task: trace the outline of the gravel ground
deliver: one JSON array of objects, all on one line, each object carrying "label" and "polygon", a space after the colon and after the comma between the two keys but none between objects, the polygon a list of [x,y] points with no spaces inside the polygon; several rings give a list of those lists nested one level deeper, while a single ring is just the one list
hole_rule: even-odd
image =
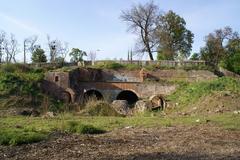
[{"label": "gravel ground", "polygon": [[45,160],[49,159],[54,160],[79,159],[88,160],[101,159],[118,160],[122,159],[137,160],[171,159],[186,159],[190,160],[201,159],[240,159],[240,131],[225,130],[209,125],[200,125],[196,126],[182,126],[153,128],[133,128],[129,127],[112,131],[101,135],[78,135],[58,133],[53,133],[47,141],[34,144],[17,146],[0,146],[0,160],[9,159],[25,159],[29,160],[34,159]]}]

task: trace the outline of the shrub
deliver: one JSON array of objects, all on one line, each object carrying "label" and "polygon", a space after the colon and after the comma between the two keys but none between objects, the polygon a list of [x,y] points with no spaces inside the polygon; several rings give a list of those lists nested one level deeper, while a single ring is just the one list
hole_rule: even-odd
[{"label": "shrub", "polygon": [[223,63],[223,67],[229,70],[238,74],[240,74],[240,52],[238,52],[228,57]]},{"label": "shrub", "polygon": [[105,130],[98,128],[95,127],[91,125],[82,124],[75,121],[69,121],[68,124],[67,131],[71,133],[89,134],[101,134],[106,132]]},{"label": "shrub", "polygon": [[108,102],[103,101],[99,101],[91,100],[91,99],[86,103],[85,108],[82,112],[82,115],[91,116],[122,116],[114,110],[110,105]]}]

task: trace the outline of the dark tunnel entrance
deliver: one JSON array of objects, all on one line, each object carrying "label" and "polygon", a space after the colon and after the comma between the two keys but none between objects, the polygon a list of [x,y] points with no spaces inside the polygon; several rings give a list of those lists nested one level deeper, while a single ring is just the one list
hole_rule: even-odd
[{"label": "dark tunnel entrance", "polygon": [[99,91],[95,90],[88,90],[88,91],[84,93],[84,101],[87,102],[89,100],[103,100],[104,99],[103,96]]},{"label": "dark tunnel entrance", "polygon": [[133,91],[125,90],[121,92],[120,92],[117,97],[116,99],[119,100],[124,100],[128,101],[128,104],[131,105],[132,105],[138,101],[138,97]]}]

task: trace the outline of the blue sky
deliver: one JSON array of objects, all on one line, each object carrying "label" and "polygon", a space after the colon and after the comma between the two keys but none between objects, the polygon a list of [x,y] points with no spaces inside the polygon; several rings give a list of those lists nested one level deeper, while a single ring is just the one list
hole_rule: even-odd
[{"label": "blue sky", "polygon": [[[22,44],[23,38],[33,35],[39,35],[39,42],[44,49],[46,49],[46,35],[48,34],[54,39],[56,38],[69,43],[70,47],[77,47],[88,52],[100,49],[100,51],[96,54],[98,59],[126,58],[128,49],[134,48],[135,40],[135,36],[127,32],[127,25],[119,19],[122,10],[129,9],[135,3],[144,3],[149,0],[0,0],[1,7],[0,14],[0,30],[4,30],[8,33],[14,33],[19,41],[19,47],[22,48]],[[204,45],[204,38],[208,33],[212,32],[216,29],[226,26],[229,26],[240,33],[240,23],[239,19],[240,13],[240,0],[155,0],[155,2],[163,12],[170,10],[174,11],[185,19],[187,23],[187,27],[194,33],[195,37],[193,47],[193,52],[198,52],[200,47]],[[17,59],[22,59],[20,52]]]}]

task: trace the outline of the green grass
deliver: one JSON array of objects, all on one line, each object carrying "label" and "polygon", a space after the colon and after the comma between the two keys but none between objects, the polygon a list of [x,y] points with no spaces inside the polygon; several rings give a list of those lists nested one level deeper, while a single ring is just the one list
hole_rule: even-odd
[{"label": "green grass", "polygon": [[43,133],[35,131],[31,131],[13,130],[9,129],[7,130],[1,130],[0,133],[0,144],[5,145],[15,145],[26,144],[38,142],[43,140],[47,138],[47,135]]},{"label": "green grass", "polygon": [[209,95],[213,92],[218,91],[229,91],[233,93],[240,93],[240,81],[231,78],[223,77],[224,78],[219,78],[214,80],[201,82],[185,83],[179,83],[180,87],[176,90],[176,92],[167,97],[167,99],[173,102],[175,102],[179,104],[179,106],[186,106],[190,104],[194,104],[197,100],[203,96],[205,96]]},{"label": "green grass", "polygon": [[105,130],[92,126],[94,125],[87,124],[89,125],[79,123],[78,121],[69,121],[67,127],[67,129],[66,130],[71,133],[89,134],[98,134],[105,133]]},{"label": "green grass", "polygon": [[[156,113],[155,115],[151,114],[142,116],[130,117],[88,117],[74,116],[71,114],[64,114],[57,117],[51,119],[47,119],[27,117],[12,117],[0,118],[0,144],[5,145],[17,145],[38,142],[48,138],[49,134],[54,131],[58,131],[65,132],[81,134],[98,134],[106,132],[118,128],[122,128],[130,126],[135,127],[146,127],[144,128],[153,127],[170,127],[180,125],[197,125],[206,124],[207,119],[208,120],[215,125],[223,128],[224,129],[236,130],[240,130],[240,115],[226,114],[210,116],[198,116],[176,117],[161,117]],[[200,119],[200,122],[195,121]]]}]

